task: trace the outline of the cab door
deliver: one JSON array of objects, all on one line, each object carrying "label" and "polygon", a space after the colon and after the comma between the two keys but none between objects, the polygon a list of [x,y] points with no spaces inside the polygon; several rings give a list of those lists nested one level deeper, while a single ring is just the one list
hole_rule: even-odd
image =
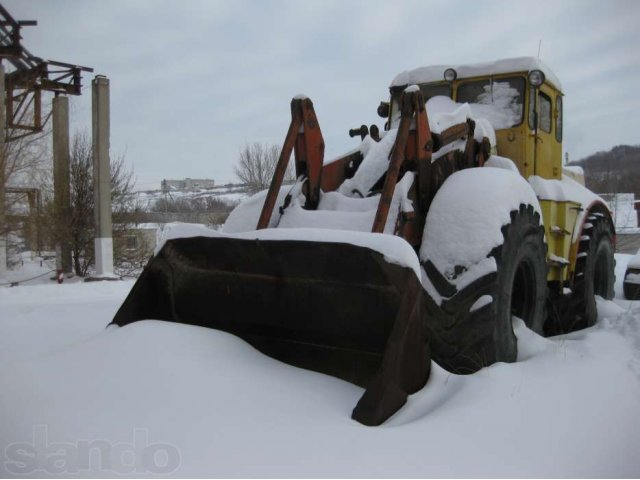
[{"label": "cab door", "polygon": [[558,91],[546,84],[542,84],[537,90],[536,101],[536,115],[530,118],[530,122],[537,116],[537,124],[533,132],[534,148],[534,169],[535,175],[549,179],[561,179],[562,165],[562,96]]}]

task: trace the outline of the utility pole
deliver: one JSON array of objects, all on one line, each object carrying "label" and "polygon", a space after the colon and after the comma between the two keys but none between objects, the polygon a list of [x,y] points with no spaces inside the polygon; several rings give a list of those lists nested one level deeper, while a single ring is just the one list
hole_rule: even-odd
[{"label": "utility pole", "polygon": [[0,279],[6,279],[7,265],[6,241],[7,227],[5,207],[6,203],[6,177],[5,172],[6,164],[4,156],[5,152],[5,139],[6,111],[4,107],[5,103],[5,74],[4,67],[0,62]]},{"label": "utility pole", "polygon": [[102,75],[97,75],[92,82],[92,130],[95,215],[95,228],[96,236],[94,241],[95,253],[96,277],[113,277],[113,253],[111,195],[110,162],[109,156],[110,138],[110,122],[109,79]]},{"label": "utility pole", "polygon": [[70,190],[70,165],[69,142],[69,106],[68,97],[56,95],[53,101],[53,146],[54,190],[54,203],[56,223],[56,267],[58,276],[72,272],[72,266],[71,249],[69,240]]}]

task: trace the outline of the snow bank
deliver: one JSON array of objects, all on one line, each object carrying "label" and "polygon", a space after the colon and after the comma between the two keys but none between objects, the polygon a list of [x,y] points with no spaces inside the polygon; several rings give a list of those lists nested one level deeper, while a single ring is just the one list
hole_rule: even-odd
[{"label": "snow bank", "polygon": [[55,258],[51,259],[47,259],[40,257],[34,257],[32,261],[30,253],[27,255],[21,254],[17,270],[6,270],[4,277],[0,277],[0,287],[13,284],[28,285],[47,284],[51,283],[51,278],[55,277]]},{"label": "snow bank", "polygon": [[[0,288],[0,365],[7,366],[15,362],[47,355],[73,346],[103,332],[106,325],[110,322],[124,298],[133,287],[133,280],[85,283],[67,283],[59,284],[50,281],[46,284],[21,286],[9,288]],[[3,409],[0,391],[0,412]],[[15,273],[21,276],[24,272],[20,270]]]},{"label": "snow bank", "polygon": [[603,330],[614,331],[622,335],[629,343],[632,347],[634,352],[633,358],[629,362],[629,366],[636,376],[640,379],[640,302],[630,302],[626,308],[609,301],[604,300],[600,297],[596,297],[599,321],[597,326]]},{"label": "snow bank", "polygon": [[[285,210],[278,225],[279,228],[322,228],[340,230],[349,230],[365,232],[371,232],[381,194],[363,198],[351,198],[338,192],[331,192],[327,194],[323,193],[317,210],[307,210],[303,208],[303,200],[299,198],[292,201],[290,206]],[[413,212],[412,202],[408,199],[408,193],[415,178],[414,173],[408,171],[396,185],[384,229],[384,233],[393,235],[399,212]]]},{"label": "snow bank", "polygon": [[366,212],[376,209],[379,202],[379,195],[364,198],[347,196],[341,193],[334,191],[330,192],[322,192],[318,207],[318,210],[331,211],[356,212]]},{"label": "snow bank", "polygon": [[[305,210],[299,202],[295,201],[285,212],[278,227],[281,228],[320,228],[336,230],[345,230],[366,232],[371,230],[375,213],[375,208],[365,211],[327,211],[319,209],[317,210]],[[377,196],[376,200],[379,200],[379,196]],[[365,202],[368,204],[372,202]]]},{"label": "snow bank", "polygon": [[628,267],[631,268],[636,268],[640,269],[640,250],[639,250],[636,255],[632,257],[628,264]]},{"label": "snow bank", "polygon": [[[488,266],[486,257],[494,247],[502,244],[504,240],[501,230],[502,226],[511,223],[510,212],[519,209],[520,204],[531,205],[537,212],[541,213],[538,201],[532,189],[522,177],[510,171],[497,168],[473,168],[460,171],[450,176],[436,194],[427,217],[419,258],[423,261],[429,260],[449,279],[460,287],[474,279],[481,273],[485,273]],[[466,271],[461,275],[455,272],[457,267]],[[479,265],[474,270],[469,270],[473,265]]]},{"label": "snow bank", "polygon": [[[409,398],[407,404],[383,426],[369,429],[348,418],[363,389],[338,379],[287,365],[266,357],[236,337],[220,331],[159,321],[144,321],[122,328],[103,329],[126,295],[131,282],[104,283],[0,289],[0,450],[1,477],[15,477],[16,462],[9,447],[21,444],[50,456],[46,465],[40,456],[35,466],[45,467],[57,459],[57,471],[35,470],[30,476],[78,476],[82,477],[159,476],[147,470],[131,471],[124,465],[99,463],[101,453],[132,444],[136,431],[147,444],[170,446],[178,451],[179,459],[165,475],[181,477],[636,477],[640,469],[640,380],[631,368],[638,355],[637,335],[627,324],[640,321],[639,302],[615,301],[628,314],[625,318],[612,302],[598,302],[599,318],[603,325],[568,335],[543,339],[516,322],[519,351],[517,364],[496,364],[470,376],[453,375],[434,364],[426,387]],[[53,446],[74,447],[84,440],[94,442],[93,459],[85,470],[73,471],[74,459],[65,464],[64,449],[54,451]],[[617,255],[619,268],[624,270],[627,262]]]}]

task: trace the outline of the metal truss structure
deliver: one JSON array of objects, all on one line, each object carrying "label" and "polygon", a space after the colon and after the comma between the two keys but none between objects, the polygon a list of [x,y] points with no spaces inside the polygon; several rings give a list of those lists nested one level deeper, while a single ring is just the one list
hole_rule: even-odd
[{"label": "metal truss structure", "polygon": [[51,92],[55,94],[80,95],[82,87],[82,72],[93,72],[93,68],[39,58],[30,53],[21,43],[21,28],[25,26],[34,26],[38,24],[35,20],[19,21],[15,20],[4,7],[0,4],[0,61],[7,60],[14,69],[5,75],[7,142],[41,131],[52,113],[43,114],[42,92]]}]

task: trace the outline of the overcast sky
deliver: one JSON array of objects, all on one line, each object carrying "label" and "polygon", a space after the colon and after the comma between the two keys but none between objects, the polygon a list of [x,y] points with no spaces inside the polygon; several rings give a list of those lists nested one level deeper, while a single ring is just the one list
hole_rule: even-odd
[{"label": "overcast sky", "polygon": [[233,170],[240,148],[247,142],[282,143],[290,118],[289,101],[302,92],[313,100],[326,143],[326,159],[357,146],[357,140],[348,138],[348,129],[364,124],[384,123],[376,114],[377,104],[388,96],[388,85],[399,71],[426,65],[473,63],[518,56],[536,56],[541,39],[540,57],[561,79],[565,96],[565,150],[574,160],[619,144],[640,144],[640,1],[470,1],[285,1],[108,0],[5,0],[1,2],[17,20],[38,20],[38,27],[23,27],[23,45],[39,57],[93,67],[96,72],[85,76],[83,95],[71,99],[72,129],[91,130],[91,80],[94,74],[105,74],[111,81],[111,153],[126,155],[142,189],[159,188],[162,178],[214,178],[218,184],[235,181]]}]

